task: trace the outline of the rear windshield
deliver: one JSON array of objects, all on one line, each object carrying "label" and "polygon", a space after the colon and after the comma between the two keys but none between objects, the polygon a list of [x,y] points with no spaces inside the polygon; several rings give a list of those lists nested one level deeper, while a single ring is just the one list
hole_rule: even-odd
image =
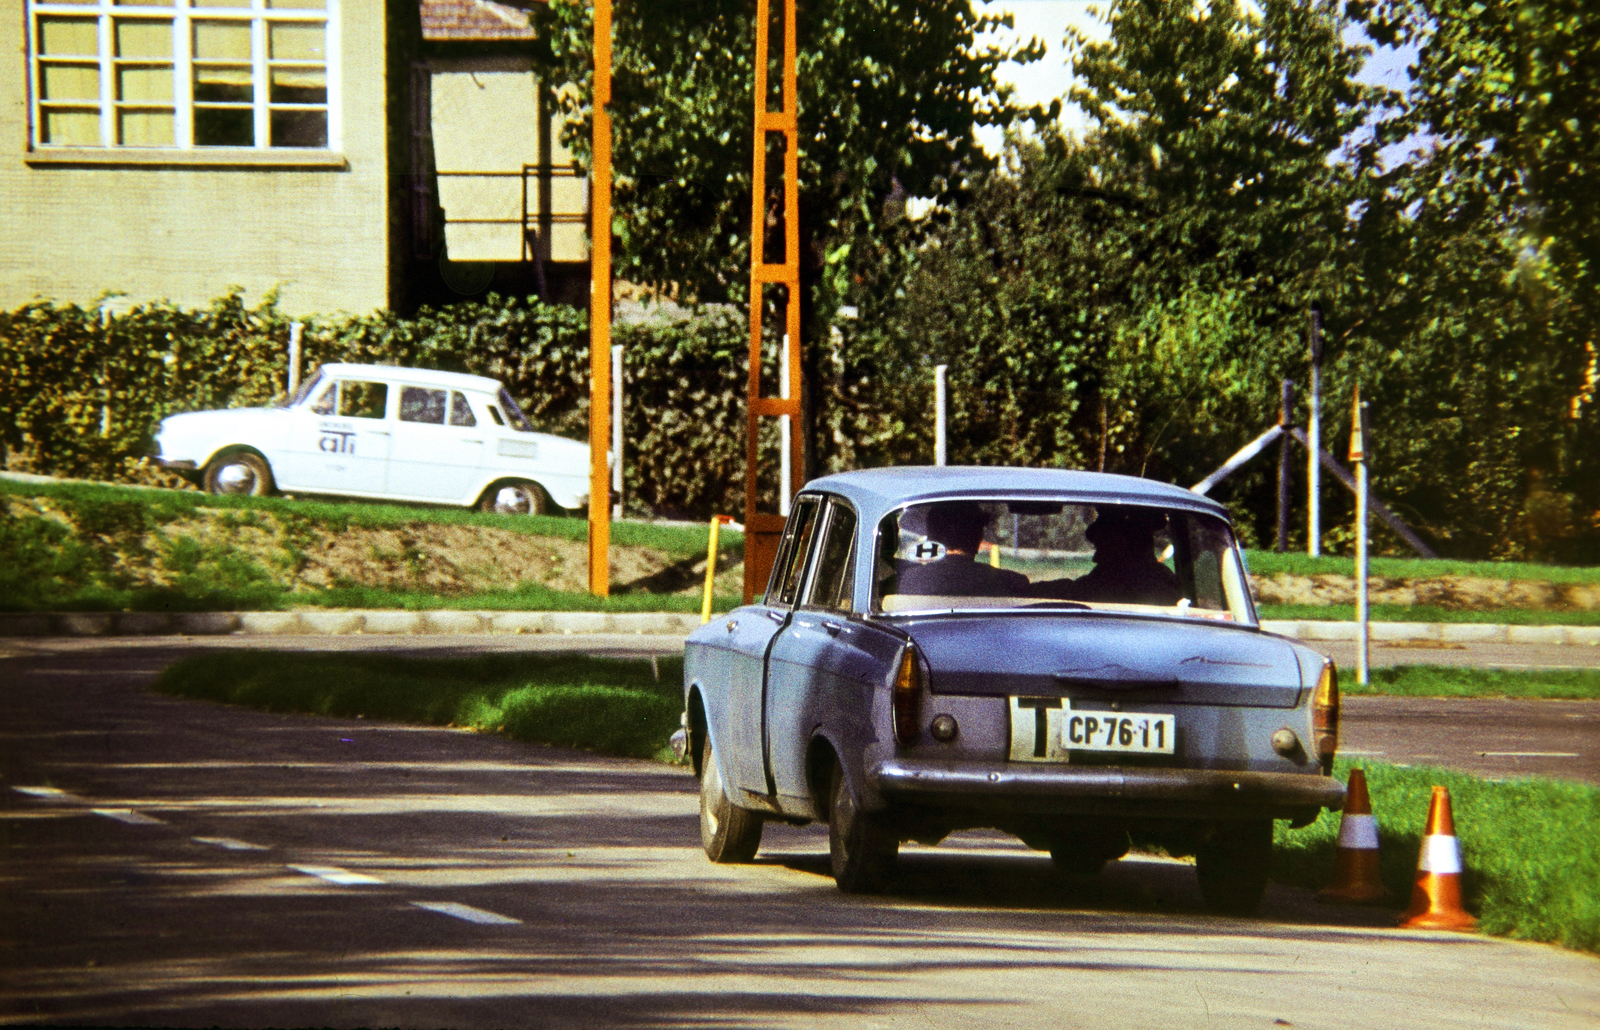
[{"label": "rear windshield", "polygon": [[1029,500],[962,500],[913,505],[887,515],[879,526],[873,610],[886,613],[979,608],[1055,608],[1126,612],[1255,624],[1241,561],[1227,523],[1211,515],[1151,506]]}]

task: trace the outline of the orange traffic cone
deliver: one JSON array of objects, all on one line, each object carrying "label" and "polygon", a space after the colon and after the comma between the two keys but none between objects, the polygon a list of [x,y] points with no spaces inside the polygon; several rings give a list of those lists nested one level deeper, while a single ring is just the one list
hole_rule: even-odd
[{"label": "orange traffic cone", "polygon": [[1435,785],[1420,851],[1416,878],[1410,905],[1401,918],[1400,927],[1458,930],[1474,930],[1478,922],[1461,907],[1461,863],[1459,846],[1455,833],[1448,789]]},{"label": "orange traffic cone", "polygon": [[1379,877],[1379,849],[1378,826],[1372,811],[1363,771],[1359,769],[1351,769],[1338,837],[1334,880],[1317,895],[1319,901],[1341,903],[1361,903],[1379,901],[1389,896]]}]

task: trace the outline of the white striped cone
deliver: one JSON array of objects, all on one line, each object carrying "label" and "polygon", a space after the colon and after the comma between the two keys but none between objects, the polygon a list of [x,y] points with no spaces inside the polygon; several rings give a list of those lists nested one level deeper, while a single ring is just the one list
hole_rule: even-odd
[{"label": "white striped cone", "polygon": [[1458,930],[1475,930],[1478,921],[1463,909],[1461,902],[1461,879],[1462,865],[1458,841],[1455,834],[1448,789],[1437,785],[1433,791],[1427,823],[1420,849],[1416,879],[1409,907],[1401,918],[1400,927]]},{"label": "white striped cone", "polygon": [[1353,768],[1350,775],[1338,838],[1334,881],[1317,895],[1322,902],[1359,903],[1378,901],[1389,896],[1379,877],[1379,848],[1378,825],[1372,811],[1363,771]]}]

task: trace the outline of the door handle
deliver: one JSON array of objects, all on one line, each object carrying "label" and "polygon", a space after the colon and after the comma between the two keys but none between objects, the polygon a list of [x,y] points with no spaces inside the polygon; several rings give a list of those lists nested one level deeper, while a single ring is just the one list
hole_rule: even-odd
[{"label": "door handle", "polygon": [[762,613],[772,621],[778,623],[782,623],[785,617],[783,613],[767,610]]},{"label": "door handle", "polygon": [[845,626],[839,623],[828,621],[823,621],[822,625],[830,635],[837,637],[845,630]]},{"label": "door handle", "polygon": [[384,430],[367,430],[373,435],[384,435],[386,436],[391,435],[390,431]]},{"label": "door handle", "polygon": [[482,439],[464,439],[460,442],[467,444],[480,444],[484,443]]}]

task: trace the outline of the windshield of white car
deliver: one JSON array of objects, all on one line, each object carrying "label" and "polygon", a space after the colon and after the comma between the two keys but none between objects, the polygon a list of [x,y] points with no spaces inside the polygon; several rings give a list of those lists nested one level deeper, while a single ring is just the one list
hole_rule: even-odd
[{"label": "windshield of white car", "polygon": [[500,405],[504,410],[512,428],[520,432],[535,432],[533,426],[508,392],[503,388],[499,391],[498,398]]},{"label": "windshield of white car", "polygon": [[1096,504],[1070,500],[1005,500],[973,499],[912,505],[888,514],[879,525],[873,611],[889,614],[914,611],[1011,608],[1051,608],[1103,611],[1256,624],[1244,571],[1227,522],[1204,513],[1134,504]]},{"label": "windshield of white car", "polygon": [[311,395],[314,389],[324,379],[320,367],[313,375],[302,383],[295,392],[281,407],[290,408],[300,405],[307,397]]}]

